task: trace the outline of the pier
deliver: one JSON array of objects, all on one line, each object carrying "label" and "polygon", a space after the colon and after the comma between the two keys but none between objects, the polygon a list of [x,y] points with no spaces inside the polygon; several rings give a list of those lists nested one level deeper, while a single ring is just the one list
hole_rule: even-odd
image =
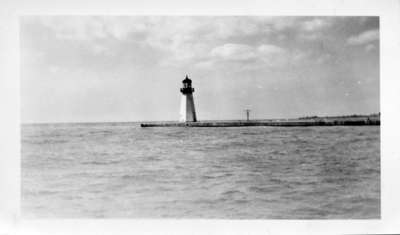
[{"label": "pier", "polygon": [[208,121],[186,122],[154,122],[142,123],[140,127],[233,127],[256,126],[272,126],[291,127],[314,126],[353,126],[376,125],[380,125],[380,117],[372,117],[369,116],[365,117],[359,117],[351,118],[347,117],[341,118],[334,118],[336,117],[328,118],[298,119],[280,119],[258,120],[249,120],[251,121],[243,120],[217,121]]}]

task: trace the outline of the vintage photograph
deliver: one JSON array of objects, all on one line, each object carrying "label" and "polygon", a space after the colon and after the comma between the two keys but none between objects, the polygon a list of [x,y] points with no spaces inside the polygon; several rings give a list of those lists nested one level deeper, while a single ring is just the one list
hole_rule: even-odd
[{"label": "vintage photograph", "polygon": [[380,18],[375,16],[223,16],[49,15],[24,15],[19,17],[21,124],[21,217],[27,218],[236,219],[381,219],[380,96]]}]

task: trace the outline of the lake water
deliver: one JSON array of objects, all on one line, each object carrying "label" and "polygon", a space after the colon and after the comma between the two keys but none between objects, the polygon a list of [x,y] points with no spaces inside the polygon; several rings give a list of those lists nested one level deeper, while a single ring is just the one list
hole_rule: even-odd
[{"label": "lake water", "polygon": [[140,128],[137,123],[103,123],[99,124],[56,124],[22,125],[22,216],[38,218],[46,217],[83,218],[103,217],[108,218],[179,218],[258,219],[361,219],[380,218],[380,126],[290,127],[242,127],[220,128]]}]

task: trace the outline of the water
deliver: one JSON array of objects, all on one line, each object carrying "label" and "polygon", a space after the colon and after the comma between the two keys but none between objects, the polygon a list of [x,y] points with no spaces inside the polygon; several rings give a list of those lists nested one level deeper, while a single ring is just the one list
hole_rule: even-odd
[{"label": "water", "polygon": [[26,217],[51,217],[90,218],[95,217],[118,218],[207,218],[236,219],[353,219],[380,218],[380,126],[339,127],[251,127],[217,128],[140,128],[137,123],[111,123],[107,124],[68,124],[22,125],[22,215]]}]

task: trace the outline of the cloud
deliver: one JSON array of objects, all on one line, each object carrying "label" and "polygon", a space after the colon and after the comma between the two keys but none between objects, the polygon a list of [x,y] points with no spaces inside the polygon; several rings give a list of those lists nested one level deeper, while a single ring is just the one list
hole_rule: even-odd
[{"label": "cloud", "polygon": [[298,24],[298,18],[296,17],[278,17],[272,16],[270,17],[254,17],[254,21],[262,27],[266,28],[269,30],[278,31],[282,31],[293,28]]},{"label": "cloud", "polygon": [[258,23],[264,27],[268,27],[272,30],[278,32],[291,30],[301,32],[311,32],[323,30],[331,26],[337,22],[338,17],[259,17],[255,18]]},{"label": "cloud", "polygon": [[331,60],[332,59],[332,55],[328,53],[326,54],[321,54],[320,57],[319,55],[315,61],[316,64],[323,64]]},{"label": "cloud", "polygon": [[292,53],[281,47],[271,44],[262,44],[253,46],[244,44],[227,43],[216,47],[211,50],[208,58],[206,58],[196,63],[196,67],[204,69],[209,69],[215,66],[226,66],[234,68],[236,70],[244,70],[266,68],[272,68],[281,67],[291,62],[298,61],[296,58],[303,58],[298,51]]},{"label": "cloud", "polygon": [[104,29],[103,24],[99,19],[95,17],[79,16],[72,17],[64,16],[56,16],[58,17],[50,16],[45,16],[36,18],[39,24],[41,24],[51,30],[54,34],[56,38],[64,40],[91,40],[95,38],[103,38],[107,36],[107,34]]},{"label": "cloud", "polygon": [[373,29],[375,30],[371,30],[365,31],[358,35],[352,36],[348,38],[347,43],[350,45],[361,45],[369,43],[375,41],[379,39],[379,30],[377,29]]},{"label": "cloud", "polygon": [[372,44],[369,44],[365,46],[365,50],[368,52],[372,51],[376,49],[376,46]]},{"label": "cloud", "polygon": [[209,36],[221,39],[226,39],[231,37],[244,36],[248,36],[257,34],[264,31],[264,32],[268,30],[268,28],[262,27],[261,23],[256,21],[254,17],[219,17],[217,18],[213,18],[213,22],[209,22],[211,27],[209,27],[210,31],[208,36]]},{"label": "cloud", "polygon": [[84,41],[109,38],[112,38],[120,40],[125,40],[131,34],[146,34],[149,28],[151,17],[139,16],[132,17],[122,16],[105,16],[103,17],[93,16],[41,16],[31,18],[37,23],[51,30],[57,38],[65,40],[71,40]]},{"label": "cloud", "polygon": [[141,39],[145,38],[148,32],[148,17],[140,16],[132,17],[121,16],[117,17],[106,17],[102,18],[103,29],[107,32],[108,36],[110,36],[118,40],[127,40],[129,36],[133,36],[137,38]]},{"label": "cloud", "polygon": [[324,38],[324,35],[319,32],[308,32],[306,33],[300,33],[298,34],[298,38],[301,40],[314,41]]},{"label": "cloud", "polygon": [[238,44],[228,43],[221,46],[216,47],[211,51],[211,55],[212,57],[216,57],[225,60],[231,60],[240,61],[253,59],[257,56],[256,52],[253,47],[249,46],[250,45]]},{"label": "cloud", "polygon": [[[75,54],[88,53],[87,57],[96,62],[137,60],[139,64],[141,54],[145,51],[152,52],[146,54],[151,64],[157,64],[166,67],[182,67],[194,65],[203,68],[209,68],[213,65],[217,64],[238,63],[238,65],[253,63],[257,66],[278,67],[288,63],[298,64],[310,59],[304,52],[309,49],[307,44],[298,44],[294,47],[290,44],[294,39],[315,41],[324,37],[330,32],[326,29],[338,21],[333,17],[271,17],[249,16],[218,16],[214,17],[194,16],[108,16],[100,17],[78,16],[45,16],[39,17],[41,23],[58,39],[71,42],[66,46],[75,45],[80,51]],[[111,61],[109,57],[114,57]],[[54,45],[62,45],[58,43]]]},{"label": "cloud", "polygon": [[334,22],[335,20],[330,17],[325,17],[327,18],[315,18],[301,22],[299,25],[297,34],[297,38],[301,40],[312,41],[323,39],[326,36],[324,35],[325,31],[324,30],[331,26]]},{"label": "cloud", "polygon": [[286,50],[278,46],[270,44],[262,44],[258,46],[253,46],[242,44],[227,43],[221,46],[215,47],[211,52],[211,56],[214,57],[225,60],[246,61],[264,57],[279,56],[286,53]]},{"label": "cloud", "polygon": [[272,55],[281,54],[285,52],[285,49],[282,48],[275,45],[271,45],[261,44],[257,49],[261,54],[266,55]]},{"label": "cloud", "polygon": [[331,25],[332,22],[328,20],[331,18],[323,18],[325,19],[317,18],[313,18],[315,19],[305,21],[301,23],[301,28],[306,31],[315,31],[323,29]]},{"label": "cloud", "polygon": [[[122,45],[126,46],[131,45],[144,48],[154,52],[154,50],[160,51],[163,56],[156,58],[163,64],[169,65],[181,63],[185,61],[188,62],[197,56],[201,57],[210,49],[205,45],[201,32],[206,32],[210,35],[212,31],[208,27],[210,19],[204,21],[191,17],[161,17],[137,16],[133,17],[117,16],[94,17],[88,16],[44,16],[42,17],[33,17],[26,20],[32,22],[37,26],[43,27],[50,37],[60,41],[64,44],[73,45],[80,45],[86,51],[94,56],[108,56],[119,55],[127,53],[119,50]],[[62,48],[56,47],[62,43],[54,43],[56,50],[62,50]]]},{"label": "cloud", "polygon": [[200,69],[212,69],[214,66],[215,61],[210,59],[211,60],[206,60],[195,63],[194,66]]},{"label": "cloud", "polygon": [[[130,43],[138,43],[144,46],[153,48],[162,52],[165,56],[163,64],[168,65],[195,62],[205,59],[212,49],[214,55],[224,59],[247,60],[257,56],[257,52],[244,46],[229,44],[217,49],[218,43],[225,41],[234,41],[245,38],[249,40],[263,40],[268,41],[271,35],[279,31],[293,29],[301,22],[303,18],[291,17],[269,17],[247,16],[238,17],[234,16],[214,17],[207,17],[195,16],[191,17],[157,16],[137,16],[133,17],[121,16],[90,17],[86,16],[50,16],[38,17],[41,24],[51,30],[57,39],[81,41],[87,43],[87,49],[96,55],[111,55],[112,48],[107,45],[106,41],[116,41]],[[307,28],[323,25],[323,19],[313,19],[306,22]]]}]

